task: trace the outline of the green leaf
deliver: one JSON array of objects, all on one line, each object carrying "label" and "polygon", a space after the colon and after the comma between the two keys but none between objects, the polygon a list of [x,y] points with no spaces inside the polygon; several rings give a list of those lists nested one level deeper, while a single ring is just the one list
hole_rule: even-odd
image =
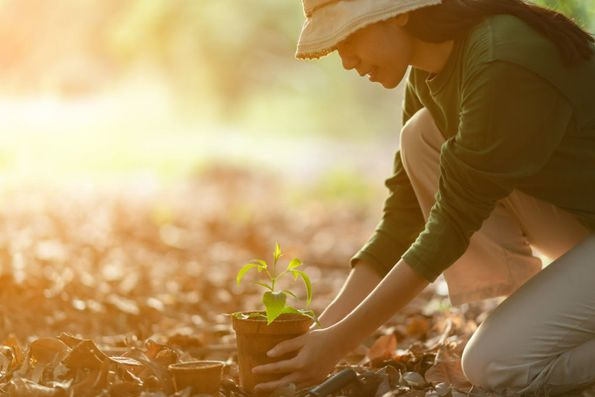
[{"label": "green leaf", "polygon": [[292,259],[288,266],[287,270],[291,270],[296,268],[302,265],[302,262],[297,258],[293,258],[295,259]]},{"label": "green leaf", "polygon": [[292,296],[292,297],[297,298],[297,296],[292,292],[288,290],[283,290],[282,293],[284,293],[284,294]]},{"label": "green leaf", "polygon": [[290,306],[286,306],[283,310],[282,314],[283,313],[289,313],[302,315],[301,311]]},{"label": "green leaf", "polygon": [[275,262],[277,262],[279,258],[282,254],[280,247],[277,241],[275,244],[274,258]]},{"label": "green leaf", "polygon": [[262,286],[271,291],[273,291],[273,287],[270,285],[260,282],[255,282],[255,284]]},{"label": "green leaf", "polygon": [[321,325],[318,320],[317,316],[315,314],[312,310],[298,309],[288,306],[286,306],[283,311],[283,313],[290,313],[299,314],[309,318],[313,320],[316,324],[320,326]]},{"label": "green leaf", "polygon": [[312,293],[312,286],[309,278],[305,272],[298,270],[293,270],[291,271],[294,277],[294,279],[297,279],[297,277],[301,277],[303,279],[307,292],[307,305],[309,305],[311,301]]},{"label": "green leaf", "polygon": [[296,310],[301,314],[308,317],[315,319],[316,318],[315,313],[311,310],[301,309]]},{"label": "green leaf", "polygon": [[253,263],[258,264],[258,272],[262,272],[260,271],[265,270],[268,268],[268,265],[266,261],[258,259],[254,259],[250,262]]},{"label": "green leaf", "polygon": [[278,317],[283,311],[285,307],[286,299],[286,295],[281,292],[274,292],[266,291],[263,297],[263,302],[266,308],[267,324],[268,325]]},{"label": "green leaf", "polygon": [[236,281],[237,285],[239,285],[241,280],[248,271],[253,268],[258,268],[259,265],[255,263],[247,263],[240,269],[236,277]]},{"label": "green leaf", "polygon": [[298,312],[303,315],[310,318],[319,326],[321,326],[321,325],[314,311],[310,310],[298,309]]}]

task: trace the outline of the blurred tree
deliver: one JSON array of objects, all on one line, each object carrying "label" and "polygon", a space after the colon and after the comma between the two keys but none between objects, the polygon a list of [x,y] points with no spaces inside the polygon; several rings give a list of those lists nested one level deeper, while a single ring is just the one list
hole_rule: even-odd
[{"label": "blurred tree", "polygon": [[591,0],[534,0],[535,3],[558,11],[571,18],[581,26],[591,32],[595,31],[595,2]]},{"label": "blurred tree", "polygon": [[66,95],[77,95],[97,91],[113,74],[113,65],[103,43],[104,29],[106,22],[118,6],[119,0],[88,1],[72,0],[62,0],[49,2],[42,0],[3,0],[0,5],[0,85],[5,92],[24,94],[51,91]]},{"label": "blurred tree", "polygon": [[220,97],[230,111],[253,89],[268,87],[276,74],[285,73],[295,65],[292,54],[293,43],[300,24],[299,4],[275,0],[255,0],[251,1],[223,0],[214,1],[176,0],[133,0],[128,3],[114,23],[110,38],[114,49],[118,55],[130,63],[147,60],[156,61],[164,70],[181,92],[194,96],[199,91]]},{"label": "blurred tree", "polygon": [[[339,135],[349,134],[365,136],[371,132],[394,130],[399,123],[399,91],[389,92],[351,73],[343,71],[336,53],[317,62],[299,62],[294,59],[295,45],[303,19],[300,1],[258,0],[64,0],[2,0],[0,4],[0,83],[5,90],[35,92],[49,88],[62,93],[81,94],[92,92],[128,73],[142,68],[151,70],[156,79],[164,79],[192,114],[207,107],[217,110],[220,118],[277,132],[303,133],[313,131]],[[557,9],[574,19],[587,29],[595,30],[595,0],[534,0],[539,4]],[[354,114],[344,110],[358,109]]]},{"label": "blurred tree", "polygon": [[[113,21],[109,30],[109,43],[115,56],[130,67],[150,63],[158,66],[192,113],[204,106],[205,101],[217,111],[220,118],[251,124],[277,132],[303,133],[309,130],[335,134],[356,133],[373,125],[391,123],[399,118],[394,103],[379,100],[378,93],[381,89],[366,82],[355,82],[355,76],[345,73],[335,57],[319,62],[303,63],[294,59],[295,44],[304,19],[300,1],[256,0],[247,1],[227,0],[210,1],[202,0],[130,0]],[[360,107],[364,113],[372,111],[371,118],[354,121],[345,119],[344,108]],[[379,110],[394,112],[394,118],[375,117]]]}]

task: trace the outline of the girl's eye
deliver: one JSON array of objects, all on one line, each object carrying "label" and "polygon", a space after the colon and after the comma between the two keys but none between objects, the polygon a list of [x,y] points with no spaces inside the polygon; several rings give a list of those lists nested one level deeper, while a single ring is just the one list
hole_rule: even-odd
[{"label": "girl's eye", "polygon": [[345,47],[350,47],[352,45],[352,41],[351,38],[347,37],[349,38],[344,39],[341,43],[342,46]]}]

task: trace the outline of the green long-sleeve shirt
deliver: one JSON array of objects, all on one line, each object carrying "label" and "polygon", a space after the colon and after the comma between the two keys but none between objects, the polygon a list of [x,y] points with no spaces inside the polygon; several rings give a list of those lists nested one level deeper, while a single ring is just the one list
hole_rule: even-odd
[{"label": "green long-sleeve shirt", "polygon": [[423,218],[412,187],[401,161],[400,151],[396,152],[393,176],[385,181],[390,193],[385,203],[384,215],[375,232],[367,243],[352,259],[352,267],[361,259],[371,263],[380,275],[385,276],[401,257],[418,273],[429,281],[433,281],[466,251],[471,236],[491,213],[497,201],[507,196],[515,189],[551,203],[576,215],[578,220],[591,230],[595,231],[595,58],[571,68],[565,67],[556,46],[520,19],[509,15],[498,15],[487,19],[475,27],[464,37],[455,41],[453,49],[442,71],[433,75],[414,68],[409,75],[403,109],[403,122],[424,106],[428,109],[446,140],[441,149],[439,189],[427,222]]}]

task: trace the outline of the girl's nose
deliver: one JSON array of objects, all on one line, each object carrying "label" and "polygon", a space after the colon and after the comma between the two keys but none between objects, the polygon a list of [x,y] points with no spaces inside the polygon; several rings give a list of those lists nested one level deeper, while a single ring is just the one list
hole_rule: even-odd
[{"label": "girl's nose", "polygon": [[355,68],[359,65],[360,61],[357,57],[353,56],[342,56],[342,64],[345,70],[350,70]]}]

